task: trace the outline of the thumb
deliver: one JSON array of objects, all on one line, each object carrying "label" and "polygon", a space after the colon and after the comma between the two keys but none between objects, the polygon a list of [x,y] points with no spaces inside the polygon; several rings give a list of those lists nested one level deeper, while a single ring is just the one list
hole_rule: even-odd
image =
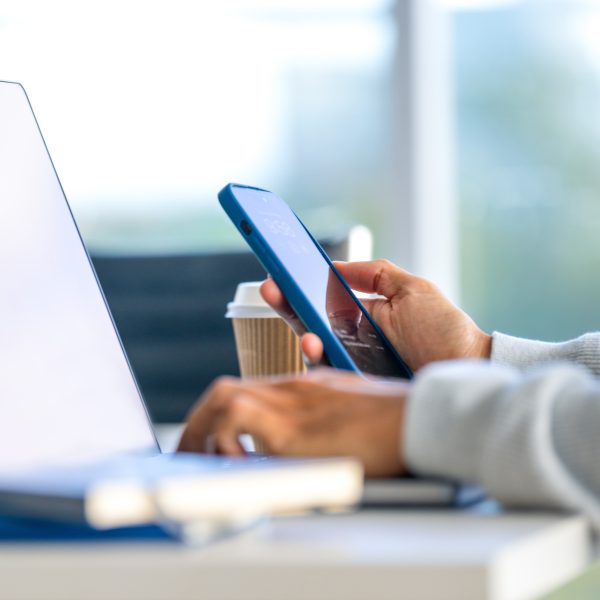
[{"label": "thumb", "polygon": [[317,335],[311,333],[307,333],[301,337],[301,348],[307,367],[311,368],[320,365],[327,365],[328,363],[324,353],[323,343]]},{"label": "thumb", "polygon": [[353,290],[366,293],[375,293],[390,298],[404,291],[407,286],[419,278],[404,270],[387,260],[379,259],[379,260],[356,262],[334,262],[335,267]]}]

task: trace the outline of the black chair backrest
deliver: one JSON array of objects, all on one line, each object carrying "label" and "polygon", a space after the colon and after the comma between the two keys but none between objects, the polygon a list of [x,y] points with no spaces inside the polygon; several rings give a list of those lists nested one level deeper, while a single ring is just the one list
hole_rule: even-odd
[{"label": "black chair backrest", "polygon": [[215,377],[222,374],[238,374],[238,368],[231,325],[224,317],[227,302],[232,300],[238,280],[263,280],[265,272],[251,253],[180,256],[93,256],[93,262],[132,366],[153,419],[158,422],[180,422],[196,398]]}]

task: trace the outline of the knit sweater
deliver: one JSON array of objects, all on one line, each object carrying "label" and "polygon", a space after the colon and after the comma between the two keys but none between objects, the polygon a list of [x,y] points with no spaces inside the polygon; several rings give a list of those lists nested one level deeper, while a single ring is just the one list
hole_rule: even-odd
[{"label": "knit sweater", "polygon": [[437,363],[423,369],[418,375],[409,399],[402,442],[404,457],[410,469],[417,473],[450,477],[482,484],[490,495],[507,505],[574,509],[586,513],[600,530],[600,378],[600,333],[587,334],[572,341],[556,344],[520,339],[495,332],[493,336],[491,361],[465,361]]}]

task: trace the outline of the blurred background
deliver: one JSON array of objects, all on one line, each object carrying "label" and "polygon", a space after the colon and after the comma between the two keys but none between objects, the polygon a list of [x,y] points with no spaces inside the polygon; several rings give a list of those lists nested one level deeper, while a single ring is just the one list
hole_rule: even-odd
[{"label": "blurred background", "polygon": [[288,201],[320,238],[343,236],[353,223],[366,224],[374,234],[375,252],[439,283],[485,329],[557,341],[598,329],[600,288],[600,15],[600,2],[577,0],[296,0],[144,1],[4,0],[0,12],[0,78],[25,85],[88,248],[98,258],[180,257],[241,251],[243,242],[220,209],[215,194],[226,182],[235,181],[271,188]]}]

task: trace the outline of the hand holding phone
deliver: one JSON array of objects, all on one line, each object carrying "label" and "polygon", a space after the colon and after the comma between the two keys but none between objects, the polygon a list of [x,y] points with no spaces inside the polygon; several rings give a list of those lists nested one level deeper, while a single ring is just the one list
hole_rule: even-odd
[{"label": "hand holding phone", "polygon": [[357,372],[367,376],[411,378],[412,372],[351,290],[320,246],[285,202],[274,194],[262,189],[229,183],[219,194],[221,205],[276,283],[307,330],[316,334],[322,341],[326,356],[332,366]]},{"label": "hand holding phone", "polygon": [[[334,262],[338,271],[352,289],[374,295],[361,301],[372,317],[381,327],[396,350],[416,372],[431,362],[461,359],[489,359],[491,355],[492,336],[480,329],[468,315],[448,299],[434,284],[403,269],[386,260],[373,260],[357,262]],[[263,297],[292,327],[297,335],[301,336],[303,353],[312,364],[319,364],[323,355],[323,344],[316,335],[306,333],[306,329],[297,317],[272,278],[267,280],[260,286]]]}]

